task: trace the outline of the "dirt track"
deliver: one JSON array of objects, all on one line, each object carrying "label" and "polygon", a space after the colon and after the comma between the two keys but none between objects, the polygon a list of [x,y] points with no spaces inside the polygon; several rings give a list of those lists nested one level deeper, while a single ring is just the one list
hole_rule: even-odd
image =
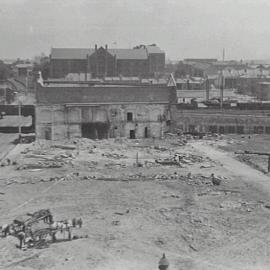
[{"label": "dirt track", "polygon": [[[74,229],[73,234],[89,237],[68,242],[61,241],[43,250],[30,249],[24,252],[15,247],[16,241],[13,237],[0,240],[1,246],[0,251],[1,257],[0,264],[3,269],[145,269],[157,269],[157,262],[164,251],[171,264],[170,269],[269,269],[270,258],[269,243],[269,209],[265,208],[269,201],[269,186],[267,182],[268,177],[244,164],[235,161],[231,154],[215,149],[205,141],[193,142],[189,145],[176,147],[169,145],[174,141],[161,141],[156,143],[172,149],[165,151],[159,151],[149,147],[150,141],[145,147],[143,142],[100,143],[88,141],[87,147],[80,146],[80,151],[70,164],[58,169],[24,170],[17,171],[11,166],[1,168],[1,175],[11,179],[17,179],[14,183],[1,187],[5,194],[0,197],[0,208],[1,223],[6,223],[22,213],[34,211],[41,208],[50,208],[56,218],[60,220],[66,218],[83,217],[83,229]],[[162,156],[167,156],[174,152],[191,153],[203,156],[204,162],[190,164],[183,167],[167,166],[158,166],[137,168],[133,166],[137,151],[141,160],[150,160]],[[115,152],[126,155],[116,162],[125,163],[125,167],[116,165],[104,166],[116,160],[102,156],[108,152]],[[66,180],[41,182],[37,180],[58,175],[65,175],[79,171],[79,176],[70,177]],[[162,174],[169,175],[173,174],[186,176],[189,172],[193,173],[191,178],[159,179],[151,178],[151,175]],[[221,186],[213,186],[208,178],[212,172],[223,177]],[[84,175],[103,174],[104,179],[86,179]],[[210,161],[205,156],[216,160],[213,167],[199,168]],[[135,179],[126,180],[128,175],[142,175]],[[19,163],[28,159],[22,154],[22,160],[18,160]],[[89,154],[89,147],[96,152]],[[19,183],[31,179],[31,183]],[[97,161],[94,170],[91,164]],[[109,175],[114,176],[110,181]]]}]

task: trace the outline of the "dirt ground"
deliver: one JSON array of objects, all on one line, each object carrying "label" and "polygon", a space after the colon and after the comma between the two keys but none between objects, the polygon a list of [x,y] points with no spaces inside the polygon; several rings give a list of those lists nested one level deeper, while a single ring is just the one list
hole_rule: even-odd
[{"label": "dirt ground", "polygon": [[[10,165],[5,159],[0,168],[0,224],[9,223],[19,215],[49,207],[56,220],[70,219],[74,217],[81,217],[83,221],[82,229],[74,228],[71,234],[80,238],[69,242],[59,233],[57,243],[50,243],[49,247],[44,249],[28,249],[24,251],[17,248],[18,240],[12,236],[0,239],[0,269],[60,269],[124,269],[157,269],[160,256],[165,252],[172,270],[191,269],[221,269],[269,269],[270,259],[270,226],[269,222],[270,218],[270,185],[269,176],[237,160],[231,149],[237,149],[238,141],[249,139],[240,137],[234,138],[225,138],[218,140],[190,140],[184,145],[184,138],[172,137],[161,140],[127,140],[123,139],[95,141],[84,139],[50,144],[42,142],[18,146],[9,153]],[[167,165],[155,163],[155,160],[171,159],[176,155],[181,157],[180,163]],[[213,185],[210,176],[213,172],[221,182],[220,186]],[[266,139],[264,143],[270,149],[270,144]]]},{"label": "dirt ground", "polygon": [[252,155],[242,154],[240,153],[246,151],[253,152],[257,152],[270,153],[269,135],[263,135],[254,134],[250,135],[231,135],[223,136],[223,140],[219,141],[218,145],[220,149],[230,152],[236,152],[235,157],[236,158],[241,161],[244,162],[254,168],[263,172],[264,173],[268,173],[268,156],[262,155]]}]

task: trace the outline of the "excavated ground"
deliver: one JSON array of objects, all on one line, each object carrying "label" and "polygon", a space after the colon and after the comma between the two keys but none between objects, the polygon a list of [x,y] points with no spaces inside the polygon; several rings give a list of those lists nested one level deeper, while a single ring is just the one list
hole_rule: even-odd
[{"label": "excavated ground", "polygon": [[[232,147],[227,138],[223,140],[191,140],[185,145],[183,138],[173,137],[162,140],[111,140],[95,141],[84,139],[59,144],[37,143],[17,146],[8,156],[9,160],[3,160],[0,170],[0,224],[9,223],[19,215],[45,208],[49,208],[57,221],[81,216],[84,227],[72,230],[72,235],[83,238],[64,242],[64,235],[58,234],[59,241],[44,249],[28,249],[24,251],[17,248],[18,240],[11,236],[0,239],[0,269],[82,269],[156,269],[159,259],[164,251],[170,263],[170,269],[269,269],[270,257],[269,244],[270,240],[269,209],[270,180],[268,176],[235,159],[234,155],[224,147]],[[155,160],[171,159],[176,153],[181,165],[172,165],[156,164]],[[213,172],[221,181],[221,185],[213,186],[210,176]],[[245,140],[239,136],[237,140]]]}]

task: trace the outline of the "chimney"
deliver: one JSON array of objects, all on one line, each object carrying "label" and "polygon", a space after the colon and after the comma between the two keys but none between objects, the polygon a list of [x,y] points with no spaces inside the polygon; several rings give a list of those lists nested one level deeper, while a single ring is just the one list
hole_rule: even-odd
[{"label": "chimney", "polygon": [[108,45],[106,43],[105,48],[106,52],[108,49]]},{"label": "chimney", "polygon": [[97,51],[97,44],[95,44],[95,51]]}]

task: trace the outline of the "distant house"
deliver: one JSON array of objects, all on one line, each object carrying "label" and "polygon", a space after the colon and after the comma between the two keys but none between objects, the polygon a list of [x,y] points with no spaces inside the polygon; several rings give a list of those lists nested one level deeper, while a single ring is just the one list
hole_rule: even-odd
[{"label": "distant house", "polygon": [[50,58],[50,78],[63,78],[71,73],[80,73],[91,74],[92,78],[120,76],[133,77],[131,76],[150,77],[154,75],[154,74],[163,72],[165,67],[165,52],[155,45],[145,46],[144,45],[138,46],[132,49],[112,49],[107,46],[103,47],[98,47],[96,44],[94,49],[89,48],[52,48]]},{"label": "distant house", "polygon": [[17,64],[15,67],[16,75],[19,77],[26,77],[28,73],[28,72],[32,71],[33,67],[33,64],[29,63],[20,63],[22,64]]}]

